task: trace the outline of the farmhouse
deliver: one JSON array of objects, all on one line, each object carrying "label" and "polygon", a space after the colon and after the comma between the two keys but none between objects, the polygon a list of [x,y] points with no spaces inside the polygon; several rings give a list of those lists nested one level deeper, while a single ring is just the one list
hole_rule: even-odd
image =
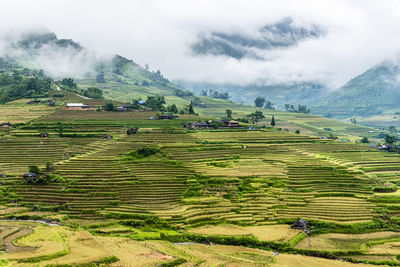
[{"label": "farmhouse", "polygon": [[112,139],[112,136],[108,134],[103,134],[103,138],[106,139]]},{"label": "farmhouse", "polygon": [[22,175],[24,176],[23,177],[25,181],[30,181],[28,180],[32,181],[37,179],[38,178],[38,174],[34,173],[26,173]]},{"label": "farmhouse", "polygon": [[179,116],[175,116],[171,114],[159,114],[157,115],[159,120],[166,120],[177,119],[178,117]]},{"label": "farmhouse", "polygon": [[134,105],[130,104],[123,104],[119,106],[119,107],[127,109],[133,109],[134,107]]},{"label": "farmhouse", "polygon": [[210,126],[208,122],[195,122],[191,123],[186,123],[184,124],[184,128],[191,129],[208,129]]},{"label": "farmhouse", "polygon": [[308,221],[304,220],[305,219],[301,219],[299,220],[294,222],[291,227],[295,229],[300,229],[304,231],[307,230],[308,226]]},{"label": "farmhouse", "polygon": [[127,130],[127,135],[132,135],[137,133],[138,129],[137,127],[131,127],[131,128]]},{"label": "farmhouse", "polygon": [[134,105],[130,104],[123,104],[117,107],[117,111],[126,111],[130,109],[134,109]]},{"label": "farmhouse", "polygon": [[225,120],[220,121],[224,124],[224,127],[234,128],[238,128],[241,127],[238,121],[233,121]]},{"label": "farmhouse", "polygon": [[81,103],[67,103],[67,104],[66,108],[62,108],[65,110],[65,109],[68,110],[96,110],[96,108],[89,105],[88,105]]},{"label": "farmhouse", "polygon": [[238,121],[229,121],[227,126],[232,128],[236,128],[240,127],[240,125]]},{"label": "farmhouse", "polygon": [[40,134],[41,139],[42,138],[46,138],[49,137],[49,134],[44,132]]},{"label": "farmhouse", "polygon": [[48,106],[55,106],[55,100],[53,99],[49,99],[47,102]]}]

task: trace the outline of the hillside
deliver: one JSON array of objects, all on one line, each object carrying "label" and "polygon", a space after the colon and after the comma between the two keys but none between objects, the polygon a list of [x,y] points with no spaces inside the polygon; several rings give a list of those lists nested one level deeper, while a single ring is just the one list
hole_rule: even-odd
[{"label": "hillside", "polygon": [[344,117],[359,116],[366,117],[374,115],[378,115],[393,114],[399,111],[398,104],[400,97],[399,91],[400,85],[399,80],[400,70],[398,66],[391,62],[387,61],[380,64],[368,70],[362,74],[352,79],[342,87],[330,94],[326,100],[319,103],[312,109],[315,113],[320,114],[331,115],[337,117]]},{"label": "hillside", "polygon": [[[173,120],[148,120],[156,113],[152,111],[109,112],[66,110],[41,104],[33,105],[20,100],[1,105],[1,116],[8,116],[9,121],[23,110],[28,114],[36,113],[42,108],[41,115],[23,121],[11,128],[1,128],[0,141],[0,164],[2,204],[1,218],[38,219],[49,220],[71,226],[79,225],[92,233],[57,226],[44,240],[39,228],[31,230],[9,222],[1,227],[16,234],[3,242],[7,244],[14,238],[31,233],[28,237],[20,240],[21,244],[35,243],[41,250],[13,252],[7,249],[4,256],[11,263],[18,264],[31,259],[42,264],[65,264],[99,262],[130,261],[125,251],[146,247],[151,251],[161,251],[165,261],[220,263],[236,261],[239,265],[274,262],[279,266],[293,263],[300,257],[310,264],[331,263],[326,259],[302,256],[297,254],[327,258],[337,255],[347,261],[375,263],[385,262],[398,263],[391,258],[399,252],[395,249],[386,256],[381,255],[379,245],[397,241],[397,194],[390,191],[398,181],[400,161],[397,154],[381,151],[363,144],[351,144],[335,140],[327,140],[315,135],[325,130],[320,127],[331,127],[334,132],[346,134],[367,133],[368,128],[310,115],[275,111],[266,112],[266,119],[252,125],[257,128],[190,130],[182,127],[184,123],[202,120],[221,119],[227,106],[232,109],[234,118],[241,117],[256,109],[222,100],[201,97],[207,107],[196,108],[203,116],[183,115]],[[300,218],[308,220],[313,233],[310,247],[302,241],[306,236],[288,225]],[[30,182],[22,177],[30,165],[38,165],[48,176]],[[62,91],[64,97],[60,101],[90,101]],[[144,263],[160,262],[160,258],[136,255]],[[126,135],[126,128],[137,126],[140,131],[134,135]],[[276,127],[258,128],[268,126],[272,113],[276,118]],[[73,246],[79,246],[91,252],[82,256]],[[387,193],[380,193],[388,182],[392,185]],[[346,241],[349,237],[354,241],[351,252]],[[381,231],[356,237],[352,235],[371,231]],[[171,242],[193,241],[200,244],[185,243],[176,245]],[[366,252],[362,249],[365,244],[375,242]],[[342,231],[341,237],[324,233]],[[50,134],[46,139],[39,136],[44,132]],[[272,250],[281,252],[281,256],[272,254]],[[301,134],[295,134],[293,129],[301,129]],[[334,249],[328,246],[334,239]],[[103,138],[106,133],[113,138]],[[218,245],[208,246],[209,241]],[[46,242],[53,244],[51,249]]]},{"label": "hillside", "polygon": [[[48,35],[32,37],[18,47],[29,52],[25,58],[1,58],[0,93],[4,103],[0,103],[0,217],[0,244],[4,252],[0,258],[0,264],[12,266],[159,266],[294,266],[300,263],[307,266],[354,266],[354,263],[399,266],[399,211],[400,159],[397,153],[378,149],[376,144],[385,142],[382,138],[382,130],[308,114],[259,108],[231,101],[222,94],[214,96],[194,95],[169,82],[160,72],[150,72],[133,61],[117,55],[108,60],[99,60],[90,71],[70,76],[56,76],[52,71],[27,69],[44,47],[72,50],[70,57],[78,60],[85,50],[80,44]],[[286,86],[257,87],[256,94],[269,93],[269,100],[277,103],[310,104],[325,92],[323,86],[309,83]],[[116,106],[139,97],[144,100],[153,95],[165,95],[165,107],[175,103],[180,111],[192,101],[195,114],[175,112],[175,119],[157,119],[160,112],[143,107],[135,110],[113,111],[102,108],[111,100]],[[93,87],[102,89],[105,96],[98,98],[81,97],[83,90]],[[70,102],[95,106],[92,110],[64,108]],[[238,119],[240,127],[223,126],[221,120],[227,118],[229,109],[232,122]],[[200,121],[212,126],[205,129],[188,128],[184,125]],[[243,88],[236,88],[245,100],[254,97]],[[382,77],[390,77],[388,68],[380,70]],[[291,227],[300,219],[307,220],[305,225]],[[55,105],[47,105],[47,98],[55,99]],[[371,143],[360,143],[361,137],[367,137]],[[265,116],[255,120],[255,113]],[[139,128],[132,135],[132,127]]]},{"label": "hillside", "polygon": [[106,56],[97,56],[95,52],[87,49],[75,41],[68,39],[59,39],[54,33],[46,32],[34,32],[22,34],[16,38],[9,40],[3,52],[6,56],[0,59],[0,70],[5,71],[23,70],[25,68],[39,72],[48,76],[55,80],[59,80],[65,78],[73,78],[78,84],[83,89],[90,87],[97,87],[103,89],[106,96],[122,101],[130,101],[134,98],[140,97],[144,98],[148,95],[162,95],[173,96],[185,94],[185,92],[180,89],[163,76],[160,71],[150,71],[131,60],[119,55]]}]

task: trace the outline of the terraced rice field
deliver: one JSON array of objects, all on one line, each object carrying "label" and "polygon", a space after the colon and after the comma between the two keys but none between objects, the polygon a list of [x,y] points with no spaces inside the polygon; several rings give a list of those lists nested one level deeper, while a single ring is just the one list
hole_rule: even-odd
[{"label": "terraced rice field", "polygon": [[51,113],[55,111],[56,107],[50,107],[44,104],[26,104],[31,100],[27,99],[21,99],[19,100],[13,101],[3,105],[0,105],[0,123],[6,122],[10,122],[11,124],[15,124],[27,122],[41,117]]},{"label": "terraced rice field", "polygon": [[300,230],[293,229],[288,225],[278,225],[256,226],[252,226],[244,227],[233,225],[219,225],[215,226],[207,226],[196,228],[190,229],[189,232],[198,234],[211,235],[219,235],[242,236],[253,236],[263,241],[276,241],[287,242],[301,232]]},{"label": "terraced rice field", "polygon": [[[336,157],[346,148],[346,153],[370,153],[363,147],[352,145],[336,145],[316,138],[275,131],[211,131],[191,133],[171,133],[161,130],[141,131],[135,136],[120,135],[116,139],[57,137],[45,139],[37,137],[9,137],[1,139],[0,170],[10,176],[7,181],[17,183],[16,187],[25,202],[68,207],[65,212],[73,216],[95,217],[99,216],[139,214],[154,214],[181,226],[220,221],[250,224],[269,224],[278,219],[293,218],[305,218],[346,223],[372,220],[375,205],[367,200],[373,194],[369,180],[356,169],[347,167],[343,158]],[[49,160],[55,162],[55,173],[75,182],[68,184],[28,185],[18,182],[18,176],[25,172],[30,164],[42,165]],[[121,161],[123,154],[148,145],[160,145],[167,156],[162,158]],[[195,174],[208,176],[209,181],[203,192],[203,198],[181,198],[188,186],[188,179]],[[237,188],[245,178],[251,180],[251,189],[241,193]],[[322,152],[315,149],[325,148],[337,158],[333,161],[331,156],[321,156]],[[30,154],[38,155],[31,160]],[[279,182],[279,186],[271,185]]]},{"label": "terraced rice field", "polygon": [[[303,266],[346,265],[341,262],[296,255],[277,255],[272,252],[241,247],[185,243],[174,244],[160,240],[169,235],[181,237],[182,233],[195,233],[199,235],[225,235],[237,238],[257,237],[258,242],[275,242],[286,245],[285,249],[293,249],[292,239],[299,241],[297,248],[307,250],[310,246],[329,252],[333,251],[358,250],[353,260],[389,260],[394,264],[393,256],[398,254],[398,232],[379,232],[360,235],[332,233],[325,235],[314,235],[301,241],[296,239],[304,234],[279,223],[302,219],[335,223],[330,225],[351,226],[355,223],[366,225],[378,217],[385,222],[395,222],[400,210],[400,192],[380,193],[374,191],[375,187],[388,183],[400,183],[400,158],[397,154],[384,152],[362,145],[339,142],[273,129],[227,129],[196,131],[183,129],[183,123],[198,120],[198,116],[183,115],[180,119],[168,121],[148,120],[155,112],[95,112],[48,110],[41,115],[30,117],[30,122],[2,133],[0,137],[0,197],[9,206],[0,208],[0,218],[42,218],[87,226],[90,232],[65,227],[33,226],[33,224],[0,226],[0,244],[5,252],[4,257],[17,266],[22,266],[27,261],[37,262],[39,266],[50,264],[88,264],[110,259],[111,266],[124,266],[157,265],[178,261],[187,265],[209,266],[217,264],[231,266]],[[293,127],[300,126],[311,133],[323,133],[323,128],[331,125],[330,121],[308,115],[279,113],[282,117],[277,119]],[[33,163],[44,169],[46,162],[52,162],[54,169],[48,172],[60,179],[44,184],[26,184],[21,177]],[[338,122],[331,127],[354,133],[369,129]],[[127,136],[126,129],[133,126],[140,127],[138,134]],[[145,156],[134,156],[140,149],[157,151]],[[50,133],[48,138],[39,138],[41,132]],[[114,254],[120,259],[119,263],[112,263]],[[137,260],[134,265],[129,265],[133,256]],[[102,134],[109,134],[112,138],[104,138]],[[158,239],[140,242],[134,240]]]}]

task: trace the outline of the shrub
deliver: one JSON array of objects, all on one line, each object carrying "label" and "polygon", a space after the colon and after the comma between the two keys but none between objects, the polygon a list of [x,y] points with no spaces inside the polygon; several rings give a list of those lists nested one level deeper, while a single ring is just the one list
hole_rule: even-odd
[{"label": "shrub", "polygon": [[386,183],[385,185],[381,186],[377,186],[373,188],[373,191],[376,192],[384,193],[391,192],[395,192],[397,189],[397,185],[390,183]]},{"label": "shrub", "polygon": [[38,166],[36,165],[30,165],[28,171],[31,173],[40,174],[40,170]]},{"label": "shrub", "polygon": [[164,152],[160,147],[154,146],[146,146],[137,150],[131,151],[125,154],[126,155],[122,158],[125,160],[132,160],[149,157],[149,156],[154,155],[158,153],[164,154]]}]

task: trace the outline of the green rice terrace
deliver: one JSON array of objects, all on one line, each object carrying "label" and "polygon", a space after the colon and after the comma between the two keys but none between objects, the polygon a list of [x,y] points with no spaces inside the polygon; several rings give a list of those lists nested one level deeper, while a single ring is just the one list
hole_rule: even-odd
[{"label": "green rice terrace", "polygon": [[[11,123],[12,127],[0,127],[0,193],[2,205],[0,209],[0,266],[11,266],[289,266],[351,266],[358,264],[400,266],[400,191],[396,189],[400,182],[400,156],[365,144],[320,138],[328,129],[353,141],[374,129],[315,116],[276,111],[264,111],[266,119],[254,124],[244,123],[242,128],[186,129],[183,124],[203,120],[219,120],[230,104],[204,97],[208,108],[198,108],[199,115],[179,115],[178,119],[166,120],[148,119],[157,115],[155,111],[129,112],[65,110],[58,106],[24,104],[26,100],[18,100],[0,106],[0,119]],[[242,116],[257,109],[233,103],[234,116]],[[275,127],[268,126],[271,114],[277,118]],[[127,128],[138,127],[137,133],[127,135]],[[31,170],[37,166],[36,175]],[[301,134],[295,133],[300,128]]]}]

